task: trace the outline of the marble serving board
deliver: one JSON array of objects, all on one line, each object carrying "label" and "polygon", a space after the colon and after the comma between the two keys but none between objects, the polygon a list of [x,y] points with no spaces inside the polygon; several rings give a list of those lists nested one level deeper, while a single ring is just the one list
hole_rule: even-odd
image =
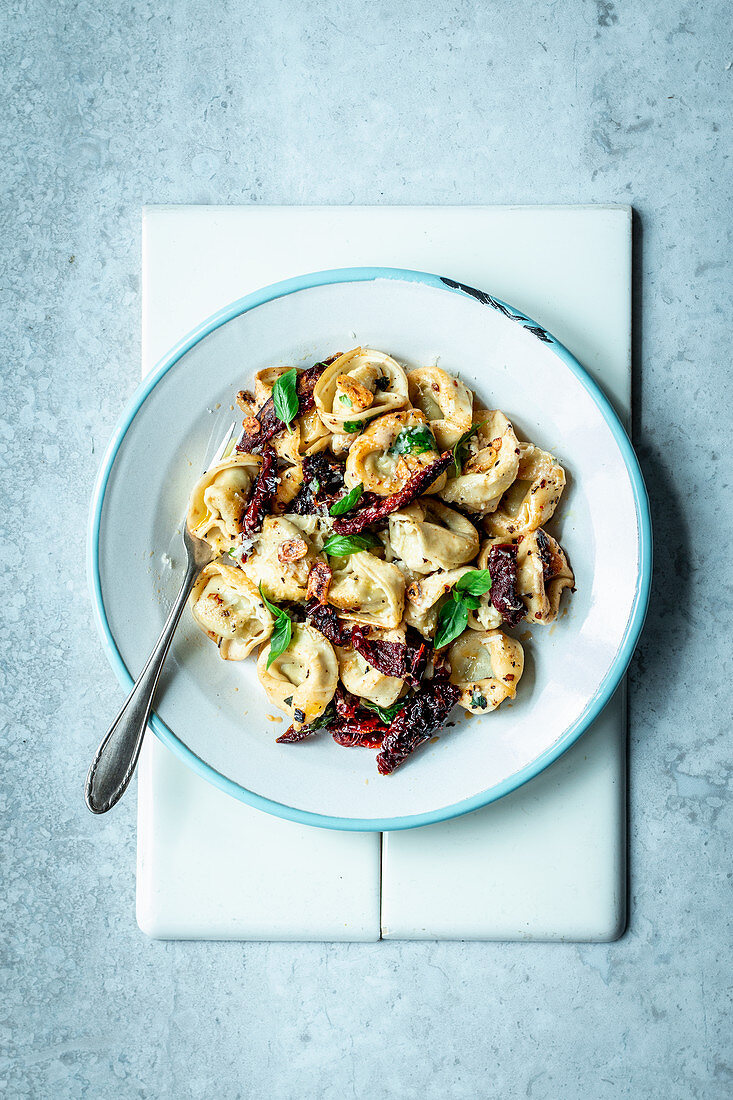
[{"label": "marble serving board", "polygon": [[[625,692],[622,686],[589,732],[545,773],[499,802],[452,822],[389,834],[335,832],[297,825],[257,811],[214,788],[181,762],[152,735],[147,738],[139,766],[137,917],[142,931],[161,939],[372,940],[380,939],[611,940],[622,934],[626,918],[626,867]],[[628,424],[630,405],[631,210],[620,206],[552,207],[154,207],[145,208],[143,219],[143,375],[178,339],[223,305],[263,285],[309,271],[346,266],[377,265],[429,270],[487,290],[531,315],[561,339],[598,380]]]}]

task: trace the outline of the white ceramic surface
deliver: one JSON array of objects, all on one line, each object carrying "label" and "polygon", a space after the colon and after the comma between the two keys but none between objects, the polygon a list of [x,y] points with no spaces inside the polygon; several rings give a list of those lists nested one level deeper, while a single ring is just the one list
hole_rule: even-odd
[{"label": "white ceramic surface", "polygon": [[[473,285],[489,285],[549,326],[586,363],[624,416],[630,403],[630,212],[627,207],[281,208],[249,207],[150,207],[143,218],[143,375],[149,372],[194,318],[208,316],[219,304],[307,268],[380,261],[396,266],[439,269]],[[609,939],[619,934],[625,922],[625,694],[618,691],[591,730],[543,775],[502,800],[452,823],[384,834],[381,883],[382,934],[388,938]],[[157,738],[148,738],[139,766],[137,910],[139,923],[148,934],[164,938],[373,939],[379,937],[380,834],[342,833],[338,859],[331,843],[332,831],[279,822],[220,791],[184,766]]]},{"label": "white ceramic surface", "polygon": [[[228,796],[204,780],[152,736],[144,746],[139,779],[139,815],[149,841],[140,845],[138,862],[137,919],[140,928],[152,937],[171,939],[241,939],[256,940],[377,941],[380,937],[380,838],[378,833],[356,833],[312,828],[266,814]],[[165,765],[155,767],[153,760],[165,753]]]},{"label": "white ceramic surface", "polygon": [[[461,722],[387,781],[378,779],[371,754],[345,751],[323,737],[297,747],[276,746],[267,714],[273,712],[259,689],[252,664],[228,666],[188,621],[179,634],[156,712],[198,758],[250,792],[301,813],[372,822],[451,813],[451,806],[479,798],[552,749],[565,730],[582,718],[617,655],[636,595],[639,568],[637,516],[629,479],[618,445],[591,395],[552,349],[521,325],[472,298],[419,283],[388,279],[318,286],[275,299],[222,325],[188,351],[148,394],[121,443],[110,477],[102,513],[100,563],[102,592],[112,632],[127,667],[135,674],[162,619],[175,580],[151,568],[151,557],[169,550],[169,537],[211,440],[220,434],[235,390],[262,366],[279,362],[308,363],[350,343],[367,342],[386,348],[410,366],[440,357],[441,366],[458,373],[488,402],[509,412],[521,433],[560,455],[571,477],[559,523],[552,525],[567,547],[578,578],[578,592],[555,629],[534,631],[527,671],[516,703],[481,721]],[[128,592],[142,592],[143,597],[130,602]]]}]

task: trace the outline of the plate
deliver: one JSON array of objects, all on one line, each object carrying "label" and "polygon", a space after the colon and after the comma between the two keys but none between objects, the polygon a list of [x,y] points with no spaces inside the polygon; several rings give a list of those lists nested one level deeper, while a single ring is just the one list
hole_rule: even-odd
[{"label": "plate", "polygon": [[279,283],[233,303],[202,324],[165,357],[134,394],[107,448],[94,491],[90,518],[89,573],[95,617],[111,664],[126,691],[141,668],[159,632],[182,575],[183,551],[178,530],[191,488],[228,425],[242,415],[233,407],[234,395],[259,369],[276,364],[306,365],[360,343],[386,350],[409,368],[435,362],[474,389],[486,405],[504,410],[521,436],[558,455],[569,479],[557,516],[547,525],[568,550],[578,588],[553,626],[533,628],[525,650],[525,672],[515,701],[482,718],[457,719],[389,778],[377,774],[373,750],[341,748],[325,733],[292,747],[274,741],[285,725],[257,681],[254,661],[225,662],[185,611],[161,681],[151,726],[164,743],[207,780],[256,808],[302,823],[352,830],[393,830],[433,823],[474,810],[512,791],[547,767],[584,732],[612,695],[626,669],[644,622],[651,578],[651,528],[647,496],[636,457],[619,420],[604,394],[571,354],[540,325],[490,295],[436,275],[401,270],[368,268],[320,272]]}]

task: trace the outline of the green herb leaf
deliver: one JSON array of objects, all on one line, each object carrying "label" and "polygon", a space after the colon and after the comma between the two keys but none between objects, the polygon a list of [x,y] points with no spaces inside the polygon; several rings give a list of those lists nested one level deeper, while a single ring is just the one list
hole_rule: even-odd
[{"label": "green herb leaf", "polygon": [[350,397],[346,394],[339,394],[339,401],[350,408],[353,408],[353,403]]},{"label": "green herb leaf", "polygon": [[470,702],[472,706],[483,709],[487,708],[487,700],[478,687],[474,687],[470,698]]},{"label": "green herb leaf", "polygon": [[[301,727],[301,733],[306,733],[309,735],[328,728],[337,720],[338,716],[332,703],[330,703],[321,715],[316,718],[310,723]],[[288,705],[292,705],[292,696],[283,701]]]},{"label": "green herb leaf", "polygon": [[456,599],[463,595],[474,596],[480,596],[491,590],[492,584],[490,574],[488,569],[479,570],[475,569],[463,575],[457,582],[453,588],[453,595]]},{"label": "green herb leaf", "polygon": [[312,725],[316,726],[319,728],[327,728],[335,722],[338,716],[332,701],[320,716],[313,721]]},{"label": "green herb leaf", "polygon": [[442,648],[459,636],[466,629],[468,622],[468,608],[463,600],[449,600],[444,603],[439,612],[436,632],[434,640],[434,646],[436,650]]},{"label": "green herb leaf", "polygon": [[279,419],[288,427],[298,413],[299,403],[297,392],[297,370],[292,368],[277,378],[273,386],[272,394],[275,411]]},{"label": "green herb leaf", "polygon": [[353,488],[343,497],[338,500],[330,507],[329,511],[331,516],[339,516],[351,510],[361,497],[363,492],[363,485],[359,484]]},{"label": "green herb leaf", "polygon": [[324,552],[332,556],[342,557],[374,547],[381,546],[381,542],[376,536],[369,534],[343,536],[333,535],[327,540],[323,547]]},{"label": "green herb leaf", "polygon": [[270,649],[267,660],[266,666],[267,670],[275,660],[286,651],[290,644],[292,636],[292,621],[288,613],[274,604],[265,596],[260,583],[259,588],[260,596],[268,609],[275,618],[273,630],[270,640]]},{"label": "green herb leaf", "polygon": [[365,425],[362,421],[345,421],[343,426],[344,428],[344,432],[350,434],[361,432]]},{"label": "green herb leaf", "polygon": [[268,669],[273,662],[288,649],[292,636],[292,623],[290,618],[286,613],[282,612],[277,617],[270,640],[270,648],[266,665]]},{"label": "green herb leaf", "polygon": [[437,446],[434,436],[428,427],[405,428],[400,432],[395,441],[389,449],[389,453],[398,455],[405,454],[419,454],[431,451],[437,452]]},{"label": "green herb leaf", "polygon": [[468,449],[465,445],[472,436],[477,432],[480,425],[474,424],[467,432],[463,434],[453,447],[453,456],[455,472],[454,476],[459,477],[462,472],[462,468],[468,453]]},{"label": "green herb leaf", "polygon": [[270,601],[265,595],[262,589],[262,584],[260,583],[258,587],[259,593],[268,610],[276,617],[281,614],[285,614],[286,613]]},{"label": "green herb leaf", "polygon": [[377,714],[384,725],[389,725],[404,706],[406,700],[402,699],[387,707],[382,707],[368,700],[361,698],[361,705]]}]

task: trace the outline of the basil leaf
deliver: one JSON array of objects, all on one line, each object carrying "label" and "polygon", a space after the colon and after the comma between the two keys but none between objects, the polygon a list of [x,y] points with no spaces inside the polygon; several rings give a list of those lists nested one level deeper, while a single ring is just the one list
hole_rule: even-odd
[{"label": "basil leaf", "polygon": [[472,706],[483,709],[487,708],[487,699],[478,687],[474,687],[470,698],[470,702]]},{"label": "basil leaf", "polygon": [[270,601],[265,596],[260,583],[258,587],[260,596],[268,609],[275,618],[273,630],[270,640],[270,648],[266,665],[267,669],[282,653],[286,651],[290,643],[292,635],[292,622],[289,615]]},{"label": "basil leaf", "polygon": [[298,413],[299,403],[297,392],[297,370],[292,368],[277,378],[273,386],[272,393],[275,412],[280,420],[288,427]]},{"label": "basil leaf", "polygon": [[363,485],[359,484],[353,488],[343,497],[338,500],[330,507],[329,512],[331,516],[339,516],[349,511],[358,501],[362,495],[363,491]]},{"label": "basil leaf", "polygon": [[429,428],[425,427],[405,428],[400,432],[395,441],[389,449],[389,453],[398,455],[405,454],[419,454],[431,451],[437,452],[437,445],[434,437]]},{"label": "basil leaf", "polygon": [[368,700],[361,698],[361,705],[367,709],[376,713],[379,717],[383,724],[388,725],[391,723],[399,711],[403,709],[405,701],[404,699],[399,700],[388,707],[382,707]]},{"label": "basil leaf", "polygon": [[464,446],[470,438],[478,431],[479,425],[475,424],[465,433],[460,438],[452,448],[455,472],[454,476],[459,477],[462,472],[462,467],[467,455],[469,449]]},{"label": "basil leaf", "polygon": [[436,650],[442,648],[459,636],[466,629],[468,622],[468,610],[465,603],[461,600],[449,600],[444,603],[439,612],[436,632],[433,645]]},{"label": "basil leaf", "polygon": [[276,620],[270,640],[270,648],[265,668],[269,668],[274,661],[287,650],[290,644],[292,635],[292,623],[290,617],[284,612],[280,612]]},{"label": "basil leaf", "polygon": [[382,545],[379,539],[370,534],[343,536],[333,535],[326,542],[323,547],[324,552],[332,556],[342,557],[374,547]]},{"label": "basil leaf", "polygon": [[330,727],[338,718],[335,708],[332,702],[330,702],[322,714],[311,723],[311,725],[320,729],[323,728],[325,729]]},{"label": "basil leaf", "polygon": [[340,394],[339,397],[339,401],[343,404],[353,409],[353,404],[351,398],[346,394]]},{"label": "basil leaf", "polygon": [[276,617],[286,613],[267,599],[263,591],[261,583],[258,587],[259,593],[268,610]]},{"label": "basil leaf", "polygon": [[463,575],[458,581],[453,588],[454,599],[463,594],[473,596],[480,596],[491,590],[492,584],[490,574],[488,569],[480,570],[476,569]]},{"label": "basil leaf", "polygon": [[350,434],[361,432],[364,427],[364,423],[359,421],[345,421],[343,427],[345,433]]}]

